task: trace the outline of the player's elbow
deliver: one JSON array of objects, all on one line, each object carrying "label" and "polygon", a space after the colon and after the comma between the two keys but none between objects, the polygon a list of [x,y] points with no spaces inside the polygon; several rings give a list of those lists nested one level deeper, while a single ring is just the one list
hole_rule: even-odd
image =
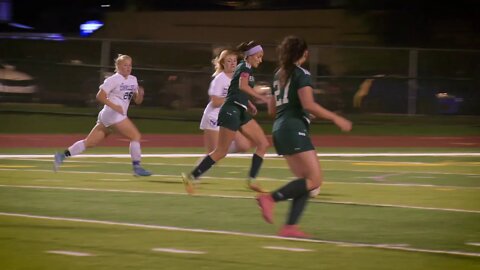
[{"label": "player's elbow", "polygon": [[98,102],[102,102],[103,100],[103,98],[101,94],[99,93],[97,93],[96,98],[96,99]]},{"label": "player's elbow", "polygon": [[99,90],[96,95],[96,100],[102,102],[106,97],[106,95],[104,91],[103,90]]}]

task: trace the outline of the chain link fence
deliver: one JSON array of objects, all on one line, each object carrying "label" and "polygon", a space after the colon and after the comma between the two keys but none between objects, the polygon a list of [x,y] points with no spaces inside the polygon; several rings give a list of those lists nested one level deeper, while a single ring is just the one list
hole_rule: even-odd
[{"label": "chain link fence", "polygon": [[[179,110],[204,107],[208,100],[207,91],[213,69],[210,61],[218,50],[235,44],[195,43],[180,43],[127,40],[81,39],[40,40],[20,39],[4,36],[0,40],[0,103],[13,102],[57,103],[74,106],[96,106],[95,96],[103,79],[114,71],[113,60],[117,54],[127,54],[133,57],[134,65],[133,73],[146,91],[144,106],[157,106]],[[310,59],[305,67],[311,71],[316,100],[331,110],[352,113],[445,114],[480,114],[480,51],[470,50],[455,50],[309,45]],[[276,68],[275,46],[267,44],[264,48],[265,52],[264,61],[256,72],[256,81],[268,85]]]}]

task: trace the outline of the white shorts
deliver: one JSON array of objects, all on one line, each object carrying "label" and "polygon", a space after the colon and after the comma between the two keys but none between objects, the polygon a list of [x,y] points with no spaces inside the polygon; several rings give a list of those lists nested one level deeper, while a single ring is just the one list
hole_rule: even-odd
[{"label": "white shorts", "polygon": [[203,116],[201,120],[200,127],[201,130],[210,130],[219,131],[219,127],[217,124],[217,117],[213,116],[209,114],[203,114]]},{"label": "white shorts", "polygon": [[119,113],[115,111],[111,110],[102,109],[99,113],[98,116],[97,123],[100,123],[106,127],[108,127],[115,124],[120,122],[127,118],[127,116]]}]

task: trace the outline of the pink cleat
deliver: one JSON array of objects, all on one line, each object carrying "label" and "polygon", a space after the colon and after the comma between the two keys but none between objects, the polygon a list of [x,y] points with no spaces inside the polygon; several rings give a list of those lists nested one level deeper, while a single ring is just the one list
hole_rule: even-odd
[{"label": "pink cleat", "polygon": [[299,229],[298,225],[284,225],[280,231],[279,231],[278,235],[282,237],[299,238],[311,238],[310,235],[307,234],[303,232]]},{"label": "pink cleat", "polygon": [[275,204],[274,200],[270,194],[259,194],[256,199],[258,204],[261,209],[263,218],[264,218],[266,222],[273,224],[273,212]]}]

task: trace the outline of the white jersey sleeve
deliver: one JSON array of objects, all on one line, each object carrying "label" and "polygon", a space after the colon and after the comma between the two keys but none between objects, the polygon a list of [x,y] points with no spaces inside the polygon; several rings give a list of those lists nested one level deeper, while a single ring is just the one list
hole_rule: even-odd
[{"label": "white jersey sleeve", "polygon": [[[217,96],[223,98],[227,96],[228,90],[231,80],[223,71],[213,78],[210,84],[208,91],[208,96]],[[214,130],[218,130],[217,121],[218,116],[220,109],[220,107],[215,108],[210,100],[206,107],[202,118],[200,128],[203,130],[207,129]]]},{"label": "white jersey sleeve", "polygon": [[214,78],[211,82],[210,85],[208,92],[208,95],[211,96],[226,97],[230,83],[231,80],[223,71],[216,76]]}]

